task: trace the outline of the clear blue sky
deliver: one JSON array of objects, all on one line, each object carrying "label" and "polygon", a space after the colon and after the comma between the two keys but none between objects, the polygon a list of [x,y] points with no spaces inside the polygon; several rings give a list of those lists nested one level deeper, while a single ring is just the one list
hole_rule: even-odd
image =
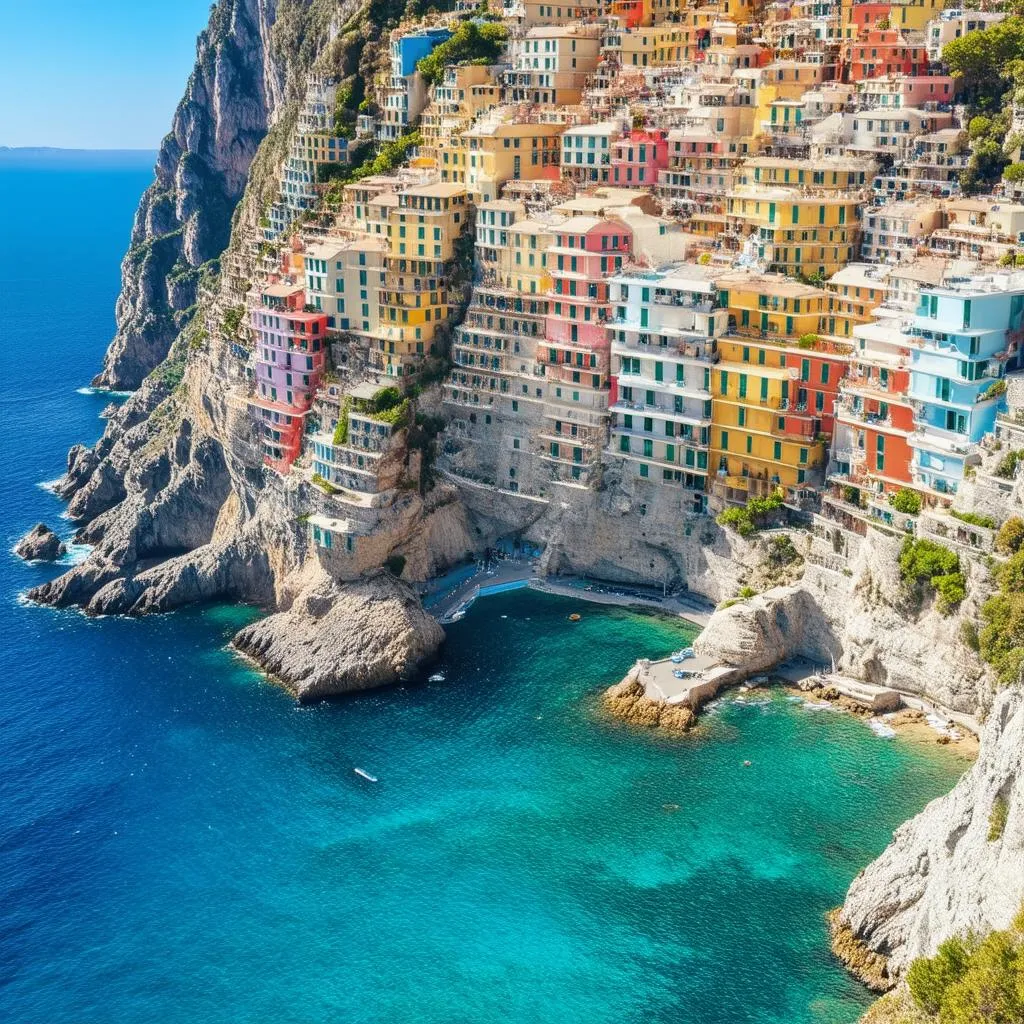
[{"label": "clear blue sky", "polygon": [[208,19],[210,0],[0,0],[0,145],[103,149],[120,148],[155,149],[168,130],[175,107],[182,94],[194,59],[196,37]]}]

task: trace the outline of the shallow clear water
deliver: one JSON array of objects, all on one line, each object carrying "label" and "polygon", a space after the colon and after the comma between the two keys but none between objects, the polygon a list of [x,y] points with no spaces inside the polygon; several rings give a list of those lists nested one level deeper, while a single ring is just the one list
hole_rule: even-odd
[{"label": "shallow clear water", "polygon": [[[830,959],[822,917],[860,867],[883,848],[893,827],[951,785],[963,765],[946,750],[881,739],[848,716],[802,709],[779,694],[767,704],[722,703],[707,716],[700,735],[680,740],[628,730],[599,716],[595,696],[640,654],[656,656],[681,645],[689,634],[676,623],[524,591],[487,598],[451,629],[440,667],[445,680],[300,709],[222,648],[251,611],[221,607],[134,622],[24,607],[16,595],[55,570],[4,558],[0,602],[0,1015],[9,1024],[140,1022],[479,1021],[851,1023],[868,1000]],[[21,202],[9,214],[25,245],[0,248],[4,328],[14,359],[2,400],[8,447],[0,494],[6,546],[40,517],[53,522],[61,506],[35,483],[59,475],[67,443],[96,437],[103,398],[74,393],[96,367],[109,333],[119,257],[146,169],[129,172],[71,171],[17,181]],[[80,286],[41,293],[45,254],[27,211],[35,195],[55,225],[79,224],[70,240]],[[380,777],[376,786],[354,775],[356,765]]]}]

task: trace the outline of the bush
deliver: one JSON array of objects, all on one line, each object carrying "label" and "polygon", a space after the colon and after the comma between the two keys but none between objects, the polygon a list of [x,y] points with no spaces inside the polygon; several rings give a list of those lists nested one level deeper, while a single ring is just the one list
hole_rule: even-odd
[{"label": "bush", "polygon": [[799,338],[797,344],[800,349],[813,349],[817,346],[819,339],[817,335],[813,333],[806,333]]},{"label": "bush", "polygon": [[911,995],[919,1008],[943,1024],[1007,1024],[1024,1020],[1024,911],[1021,911],[1008,930],[991,932],[984,940],[974,935],[952,938],[942,944],[933,958],[915,960],[908,971],[907,980]]},{"label": "bush", "polygon": [[741,600],[746,600],[755,596],[757,592],[749,586],[743,586],[739,591],[737,596]]},{"label": "bush", "polygon": [[1004,455],[995,468],[994,473],[996,476],[1004,479],[1013,479],[1016,473],[1018,466],[1024,457],[1024,451],[1020,450],[1010,450]]},{"label": "bush", "polygon": [[239,305],[230,307],[224,312],[221,323],[223,334],[230,339],[236,335],[245,313],[244,306]]},{"label": "bush", "polygon": [[960,569],[959,559],[956,553],[941,545],[929,540],[919,540],[908,537],[904,540],[899,559],[900,571],[904,582],[911,585],[920,595],[924,586],[929,586],[939,596],[938,609],[942,614],[948,614],[966,597],[966,580]]},{"label": "bush", "polygon": [[995,574],[1000,591],[985,602],[981,610],[982,627],[979,633],[979,652],[982,658],[993,667],[1000,682],[1006,684],[1014,683],[1024,669],[1024,547],[1021,547]]},{"label": "bush", "polygon": [[989,818],[989,830],[987,838],[989,842],[997,841],[1002,837],[1008,816],[1009,808],[1008,802],[1004,797],[997,795],[993,803]]},{"label": "bush", "polygon": [[961,626],[961,641],[970,649],[977,653],[980,649],[980,642],[977,628],[974,622],[966,619]]},{"label": "bush", "polygon": [[961,512],[954,510],[950,510],[950,515],[954,518],[968,524],[974,525],[991,529],[995,529],[996,523],[991,517],[971,512]]},{"label": "bush", "polygon": [[716,517],[716,522],[720,525],[732,528],[743,537],[748,537],[766,524],[769,517],[784,505],[780,493],[776,493],[766,498],[752,498],[743,506],[734,506],[726,509]]},{"label": "bush", "polygon": [[313,483],[328,494],[333,495],[339,493],[339,489],[329,482],[321,474],[314,473],[311,479]]},{"label": "bush", "polygon": [[937,576],[958,573],[960,569],[959,560],[955,552],[933,541],[908,538],[903,543],[900,555],[900,568],[902,577],[905,582],[929,580]]},{"label": "bush", "polygon": [[912,996],[919,1007],[929,1014],[938,1014],[949,989],[967,973],[976,945],[974,939],[954,937],[941,944],[934,957],[917,959],[910,967],[907,974],[907,980]]},{"label": "bush", "polygon": [[351,399],[346,397],[339,411],[339,418],[333,436],[333,444],[337,446],[342,446],[347,444],[349,433],[349,414],[351,406]]},{"label": "bush", "polygon": [[947,614],[963,601],[966,596],[966,580],[963,574],[958,572],[934,577],[930,581],[939,598],[939,609],[943,614]]},{"label": "bush", "polygon": [[417,68],[429,86],[440,81],[447,66],[468,63],[492,64],[501,57],[509,33],[503,24],[497,23],[478,24],[474,22],[464,22],[449,39],[435,47],[430,54],[418,61]]},{"label": "bush", "polygon": [[1006,554],[1015,554],[1024,543],[1024,519],[1015,516],[1010,518],[1002,525],[995,539],[995,548],[998,552]]},{"label": "bush", "polygon": [[920,513],[922,502],[921,495],[916,491],[907,488],[903,488],[889,496],[889,504],[897,511],[905,514],[916,515]]}]

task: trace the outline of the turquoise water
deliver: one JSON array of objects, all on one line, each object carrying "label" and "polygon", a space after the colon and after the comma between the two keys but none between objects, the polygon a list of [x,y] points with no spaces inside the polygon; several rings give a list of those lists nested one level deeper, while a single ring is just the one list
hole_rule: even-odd
[{"label": "turquoise water", "polygon": [[[595,697],[639,656],[666,653],[690,636],[676,623],[521,590],[480,600],[450,632],[439,668],[445,679],[302,708],[232,657],[223,644],[253,612],[221,607],[135,621],[87,618],[20,605],[16,595],[55,570],[4,558],[0,592],[0,1020],[8,1024],[344,1022],[674,1022],[678,1024],[853,1022],[868,999],[830,959],[822,917],[899,822],[951,786],[962,766],[947,750],[879,739],[851,717],[797,707],[780,694],[763,706],[725,701],[707,716],[701,735],[680,740],[627,729],[600,716]],[[22,202],[9,214],[26,245],[0,249],[4,331],[24,357],[8,366],[16,382],[1,396],[9,447],[0,493],[6,544],[41,517],[54,522],[61,506],[35,483],[58,475],[68,443],[97,436],[103,398],[74,393],[100,361],[132,207],[149,173],[91,168],[17,180]],[[86,287],[47,295],[45,333],[31,317],[33,275],[46,271],[32,200],[58,221],[80,225],[71,239]],[[376,786],[353,774],[356,765],[380,777]]]}]

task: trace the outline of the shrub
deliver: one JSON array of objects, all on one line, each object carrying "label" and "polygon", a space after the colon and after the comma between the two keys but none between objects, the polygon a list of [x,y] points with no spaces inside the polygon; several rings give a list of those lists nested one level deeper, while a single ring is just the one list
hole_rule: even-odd
[{"label": "shrub", "polygon": [[801,559],[800,555],[789,536],[785,534],[781,534],[772,537],[769,542],[768,559],[773,566],[787,566]]},{"label": "shrub", "polygon": [[769,517],[783,505],[782,497],[778,492],[766,498],[752,498],[743,506],[734,506],[726,509],[716,517],[716,522],[720,525],[732,528],[743,537],[748,537],[765,525]]},{"label": "shrub", "polygon": [[933,1015],[939,1013],[948,990],[966,974],[975,946],[974,940],[955,937],[942,942],[934,957],[917,959],[910,967],[907,974],[907,980],[912,996],[920,1008]]},{"label": "shrub", "polygon": [[911,995],[919,1008],[943,1024],[1006,1024],[1024,1020],[1024,985],[1020,982],[1024,971],[1024,912],[1021,912],[1007,930],[991,932],[984,940],[974,935],[949,939],[941,945],[933,958],[915,960],[908,971],[907,980]]},{"label": "shrub", "polygon": [[930,581],[939,597],[939,609],[943,614],[947,614],[963,601],[966,596],[966,580],[963,574],[958,572],[934,577]]},{"label": "shrub", "polygon": [[980,651],[980,645],[978,631],[974,622],[966,619],[961,626],[961,639],[964,644],[972,650],[976,652]]},{"label": "shrub", "polygon": [[1021,547],[995,574],[1000,591],[985,602],[981,610],[982,627],[979,633],[979,653],[986,662],[992,665],[1000,682],[1007,685],[1016,680],[1024,669],[1024,547]]},{"label": "shrub", "polygon": [[992,529],[996,528],[996,523],[991,517],[971,512],[960,512],[956,510],[950,510],[950,515],[954,518],[969,524]]},{"label": "shrub", "polygon": [[912,489],[902,488],[889,496],[889,504],[897,511],[901,513],[915,515],[919,514],[922,504],[921,495]]},{"label": "shrub", "polygon": [[314,473],[311,479],[313,483],[328,494],[333,495],[339,493],[339,489],[329,482],[321,474]]},{"label": "shrub", "polygon": [[349,433],[349,414],[351,407],[351,399],[346,396],[339,411],[339,418],[333,436],[333,444],[339,446],[347,444]]},{"label": "shrub", "polygon": [[966,580],[960,569],[959,559],[955,552],[933,541],[906,537],[902,547],[899,560],[901,575],[905,583],[912,585],[919,595],[925,585],[929,586],[939,597],[938,609],[943,614],[948,614],[966,597]]},{"label": "shrub", "polygon": [[813,349],[817,346],[819,339],[817,335],[813,333],[804,333],[798,340],[798,347],[801,349]]},{"label": "shrub", "polygon": [[741,600],[746,600],[755,596],[757,592],[749,586],[743,586],[739,591],[737,596]]},{"label": "shrub", "polygon": [[1004,455],[995,468],[994,473],[997,476],[1004,479],[1012,479],[1015,475],[1018,466],[1024,457],[1024,451],[1020,450],[1010,450]]},{"label": "shrub", "polygon": [[1008,801],[1001,795],[996,796],[989,817],[989,830],[987,838],[989,842],[997,841],[1002,837],[1008,816],[1009,808]]},{"label": "shrub", "polygon": [[478,24],[474,22],[462,23],[449,39],[435,47],[430,54],[418,61],[417,68],[428,85],[436,84],[442,77],[447,66],[468,63],[492,63],[499,59],[509,32],[504,25],[499,23]]},{"label": "shrub", "polygon": [[995,547],[997,551],[1007,554],[1015,554],[1024,543],[1024,519],[1015,516],[1010,518],[1002,525],[995,539]]},{"label": "shrub", "polygon": [[960,568],[958,557],[955,552],[933,541],[908,538],[903,543],[900,555],[900,568],[903,579],[907,582],[930,579],[938,576],[958,573]]},{"label": "shrub", "polygon": [[238,330],[245,312],[244,306],[239,305],[230,307],[224,312],[221,324],[223,332],[227,338],[234,337]]}]

